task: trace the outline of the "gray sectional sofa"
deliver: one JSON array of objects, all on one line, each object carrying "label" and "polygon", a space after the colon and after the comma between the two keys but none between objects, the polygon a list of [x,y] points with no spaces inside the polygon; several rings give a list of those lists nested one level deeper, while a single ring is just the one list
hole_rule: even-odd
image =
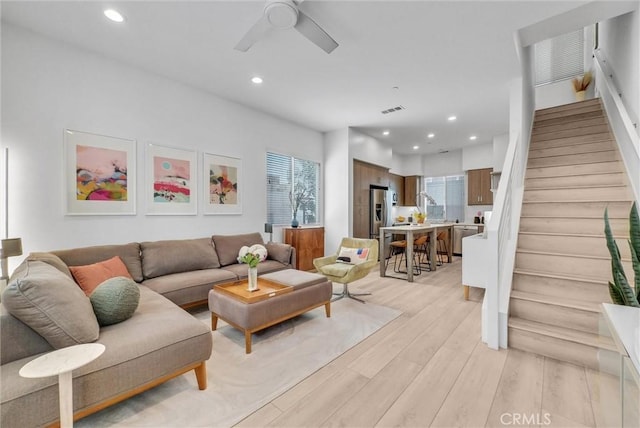
[{"label": "gray sectional sofa", "polygon": [[[0,308],[0,424],[3,428],[46,426],[59,420],[57,378],[25,379],[18,374],[21,367],[38,356],[57,348],[94,341],[105,345],[106,350],[100,358],[73,372],[74,412],[76,419],[86,416],[194,369],[200,389],[206,389],[206,363],[212,352],[212,338],[210,328],[181,308],[206,303],[213,285],[246,277],[248,266],[237,264],[236,257],[241,247],[264,242],[259,233],[207,238],[108,245],[31,254],[15,271],[2,297]],[[117,324],[98,327],[89,300],[75,283],[67,266],[83,266],[109,259],[115,256],[121,258],[140,291],[139,305],[132,317]],[[259,273],[295,268],[295,250],[286,244],[266,243],[269,257],[259,265]],[[20,315],[20,319],[9,313],[8,309]]]}]

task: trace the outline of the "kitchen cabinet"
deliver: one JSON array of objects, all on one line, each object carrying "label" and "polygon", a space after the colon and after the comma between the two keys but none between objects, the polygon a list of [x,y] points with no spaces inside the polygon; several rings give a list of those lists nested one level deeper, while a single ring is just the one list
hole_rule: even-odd
[{"label": "kitchen cabinet", "polygon": [[390,188],[393,192],[394,196],[393,204],[397,206],[400,206],[404,205],[404,189],[405,177],[395,174],[389,173]]},{"label": "kitchen cabinet", "polygon": [[391,187],[391,175],[386,168],[364,162],[357,160],[353,160],[353,212],[352,216],[353,222],[353,237],[360,238],[369,239],[369,222],[370,216],[369,197],[370,186]]},{"label": "kitchen cabinet", "polygon": [[320,257],[324,257],[324,227],[304,227],[302,228],[284,228],[284,242],[290,245],[296,249],[297,265],[297,270],[307,271],[314,270],[313,260]]},{"label": "kitchen cabinet", "polygon": [[486,168],[484,169],[469,170],[467,179],[468,185],[468,205],[493,205],[493,194],[491,191],[491,178],[492,168]]},{"label": "kitchen cabinet", "polygon": [[416,206],[416,197],[417,193],[421,190],[420,182],[421,176],[406,176],[404,182],[404,196],[402,205],[407,206]]}]

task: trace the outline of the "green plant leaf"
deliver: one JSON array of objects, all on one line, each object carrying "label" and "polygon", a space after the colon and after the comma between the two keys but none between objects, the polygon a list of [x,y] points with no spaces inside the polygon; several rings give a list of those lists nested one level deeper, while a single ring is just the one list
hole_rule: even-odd
[{"label": "green plant leaf", "polygon": [[615,284],[610,281],[609,282],[609,292],[611,299],[614,304],[621,305],[625,305],[625,302],[623,298],[622,294],[619,289]]},{"label": "green plant leaf", "polygon": [[608,214],[608,208],[606,208],[604,216],[605,226],[605,233],[607,245],[611,256],[612,264],[612,271],[614,282],[616,281],[616,271],[622,272],[622,274],[625,278],[626,282],[626,277],[624,273],[624,269],[621,262],[621,258],[618,246],[613,236],[612,231],[610,225]]},{"label": "green plant leaf", "polygon": [[630,286],[623,272],[618,271],[613,279],[616,279],[615,284],[619,291],[626,306],[640,307],[640,305],[635,295],[634,291]]},{"label": "green plant leaf", "polygon": [[632,260],[635,279],[634,283],[635,285],[636,298],[640,301],[640,216],[638,210],[637,202],[634,201],[631,208],[629,220],[630,230],[630,236],[629,243],[631,250]]},{"label": "green plant leaf", "polygon": [[636,297],[639,302],[640,300],[640,253],[632,246],[630,239],[629,242],[633,267],[635,278],[635,287]]}]

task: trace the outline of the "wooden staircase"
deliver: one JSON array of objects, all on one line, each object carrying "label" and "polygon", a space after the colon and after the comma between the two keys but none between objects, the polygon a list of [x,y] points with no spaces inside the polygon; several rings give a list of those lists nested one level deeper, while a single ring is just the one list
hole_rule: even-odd
[{"label": "wooden staircase", "polygon": [[607,283],[611,276],[610,258],[604,235],[604,209],[608,206],[612,229],[621,251],[626,272],[632,273],[628,243],[628,218],[632,197],[623,164],[599,98],[582,102],[536,111],[527,168],[510,306],[509,331],[509,346],[515,348],[596,369],[613,355],[615,348],[612,341],[599,335],[600,302],[610,302]]}]

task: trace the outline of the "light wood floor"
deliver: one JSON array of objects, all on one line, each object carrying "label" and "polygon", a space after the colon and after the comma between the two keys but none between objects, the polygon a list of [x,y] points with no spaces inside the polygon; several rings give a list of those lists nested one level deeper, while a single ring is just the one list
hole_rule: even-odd
[{"label": "light wood floor", "polygon": [[239,423],[238,427],[301,427],[324,426],[359,427],[390,426],[417,427],[547,426],[566,427],[620,426],[618,381],[615,377],[555,360],[515,350],[493,351],[481,342],[480,321],[483,290],[472,288],[469,302],[464,300],[461,283],[461,259],[455,257],[453,262],[433,272],[422,273],[413,283],[391,278],[380,278],[376,269],[366,278],[350,285],[351,292],[364,291],[374,293],[364,298],[369,302],[399,309],[404,313],[379,331]]}]

